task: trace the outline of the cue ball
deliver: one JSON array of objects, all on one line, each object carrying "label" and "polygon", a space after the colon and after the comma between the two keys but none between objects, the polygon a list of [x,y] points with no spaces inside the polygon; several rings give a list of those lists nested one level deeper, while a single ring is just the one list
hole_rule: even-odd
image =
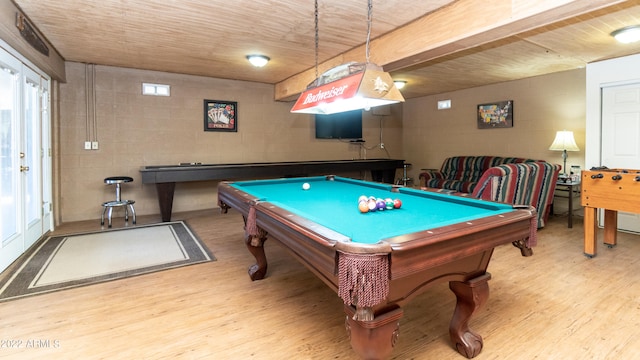
[{"label": "cue ball", "polygon": [[308,183],[303,183],[302,188],[302,189],[306,190],[310,189],[310,184]]}]

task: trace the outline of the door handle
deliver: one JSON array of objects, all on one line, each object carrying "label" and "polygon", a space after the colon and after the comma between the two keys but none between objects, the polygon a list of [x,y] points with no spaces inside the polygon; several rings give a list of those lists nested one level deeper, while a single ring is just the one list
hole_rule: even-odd
[{"label": "door handle", "polygon": [[27,166],[20,166],[20,171],[23,172],[29,171],[29,167]]}]

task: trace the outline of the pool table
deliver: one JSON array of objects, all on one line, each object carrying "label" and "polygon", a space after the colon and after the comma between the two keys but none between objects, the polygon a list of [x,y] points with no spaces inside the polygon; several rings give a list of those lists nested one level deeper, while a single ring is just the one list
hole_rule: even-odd
[{"label": "pool table", "polygon": [[[483,347],[482,337],[470,329],[468,324],[472,315],[489,297],[488,281],[491,276],[486,270],[495,247],[507,243],[518,243],[530,247],[536,245],[536,213],[534,208],[485,201],[459,196],[334,176],[313,177],[227,182],[218,185],[218,201],[222,211],[232,208],[240,212],[245,220],[245,244],[257,261],[248,270],[252,280],[264,279],[267,271],[267,261],[263,247],[268,235],[278,242],[340,296],[344,303],[345,320],[352,347],[361,358],[380,359],[390,357],[399,333],[399,321],[403,314],[403,305],[436,283],[447,282],[458,299],[449,328],[450,337],[457,351],[468,358],[476,356]],[[401,208],[361,213],[357,201],[361,195],[401,200]],[[309,184],[308,190],[302,189],[305,183]]]}]

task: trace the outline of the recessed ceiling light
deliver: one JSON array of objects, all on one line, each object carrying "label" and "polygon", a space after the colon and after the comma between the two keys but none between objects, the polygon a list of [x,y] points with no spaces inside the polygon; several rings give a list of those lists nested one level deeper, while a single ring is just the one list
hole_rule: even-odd
[{"label": "recessed ceiling light", "polygon": [[636,25],[632,25],[634,26],[629,26],[613,31],[611,34],[616,40],[622,43],[630,43],[640,41],[640,26]]},{"label": "recessed ceiling light", "polygon": [[269,62],[270,58],[266,56],[262,55],[247,55],[246,57],[251,64],[256,67],[262,67],[266,65]]},{"label": "recessed ceiling light", "polygon": [[405,81],[400,80],[396,80],[395,82],[394,80],[394,86],[395,84],[396,88],[400,90],[400,89],[404,88],[407,82]]}]

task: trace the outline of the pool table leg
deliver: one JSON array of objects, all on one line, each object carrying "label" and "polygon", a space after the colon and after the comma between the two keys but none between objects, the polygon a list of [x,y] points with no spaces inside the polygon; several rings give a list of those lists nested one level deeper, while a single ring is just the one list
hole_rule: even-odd
[{"label": "pool table leg", "polygon": [[478,277],[464,282],[454,281],[450,282],[450,288],[457,297],[456,307],[451,321],[449,331],[451,339],[457,351],[461,354],[470,359],[476,356],[481,352],[483,345],[483,341],[481,336],[470,329],[468,325],[470,319],[474,312],[484,304],[489,296],[488,280],[492,277],[488,272]]},{"label": "pool table leg", "polygon": [[245,238],[245,243],[248,249],[255,258],[257,263],[251,266],[250,265],[248,272],[250,277],[252,281],[264,279],[266,275],[267,269],[267,261],[264,249],[264,243],[267,239],[267,232],[261,229],[258,229],[259,234],[257,236],[247,235]]},{"label": "pool table leg", "polygon": [[385,359],[389,358],[394,348],[399,336],[399,322],[403,314],[402,308],[396,308],[378,315],[371,321],[360,321],[354,320],[355,309],[351,306],[345,305],[344,309],[346,314],[345,325],[350,341],[353,350],[358,354],[361,359]]}]

